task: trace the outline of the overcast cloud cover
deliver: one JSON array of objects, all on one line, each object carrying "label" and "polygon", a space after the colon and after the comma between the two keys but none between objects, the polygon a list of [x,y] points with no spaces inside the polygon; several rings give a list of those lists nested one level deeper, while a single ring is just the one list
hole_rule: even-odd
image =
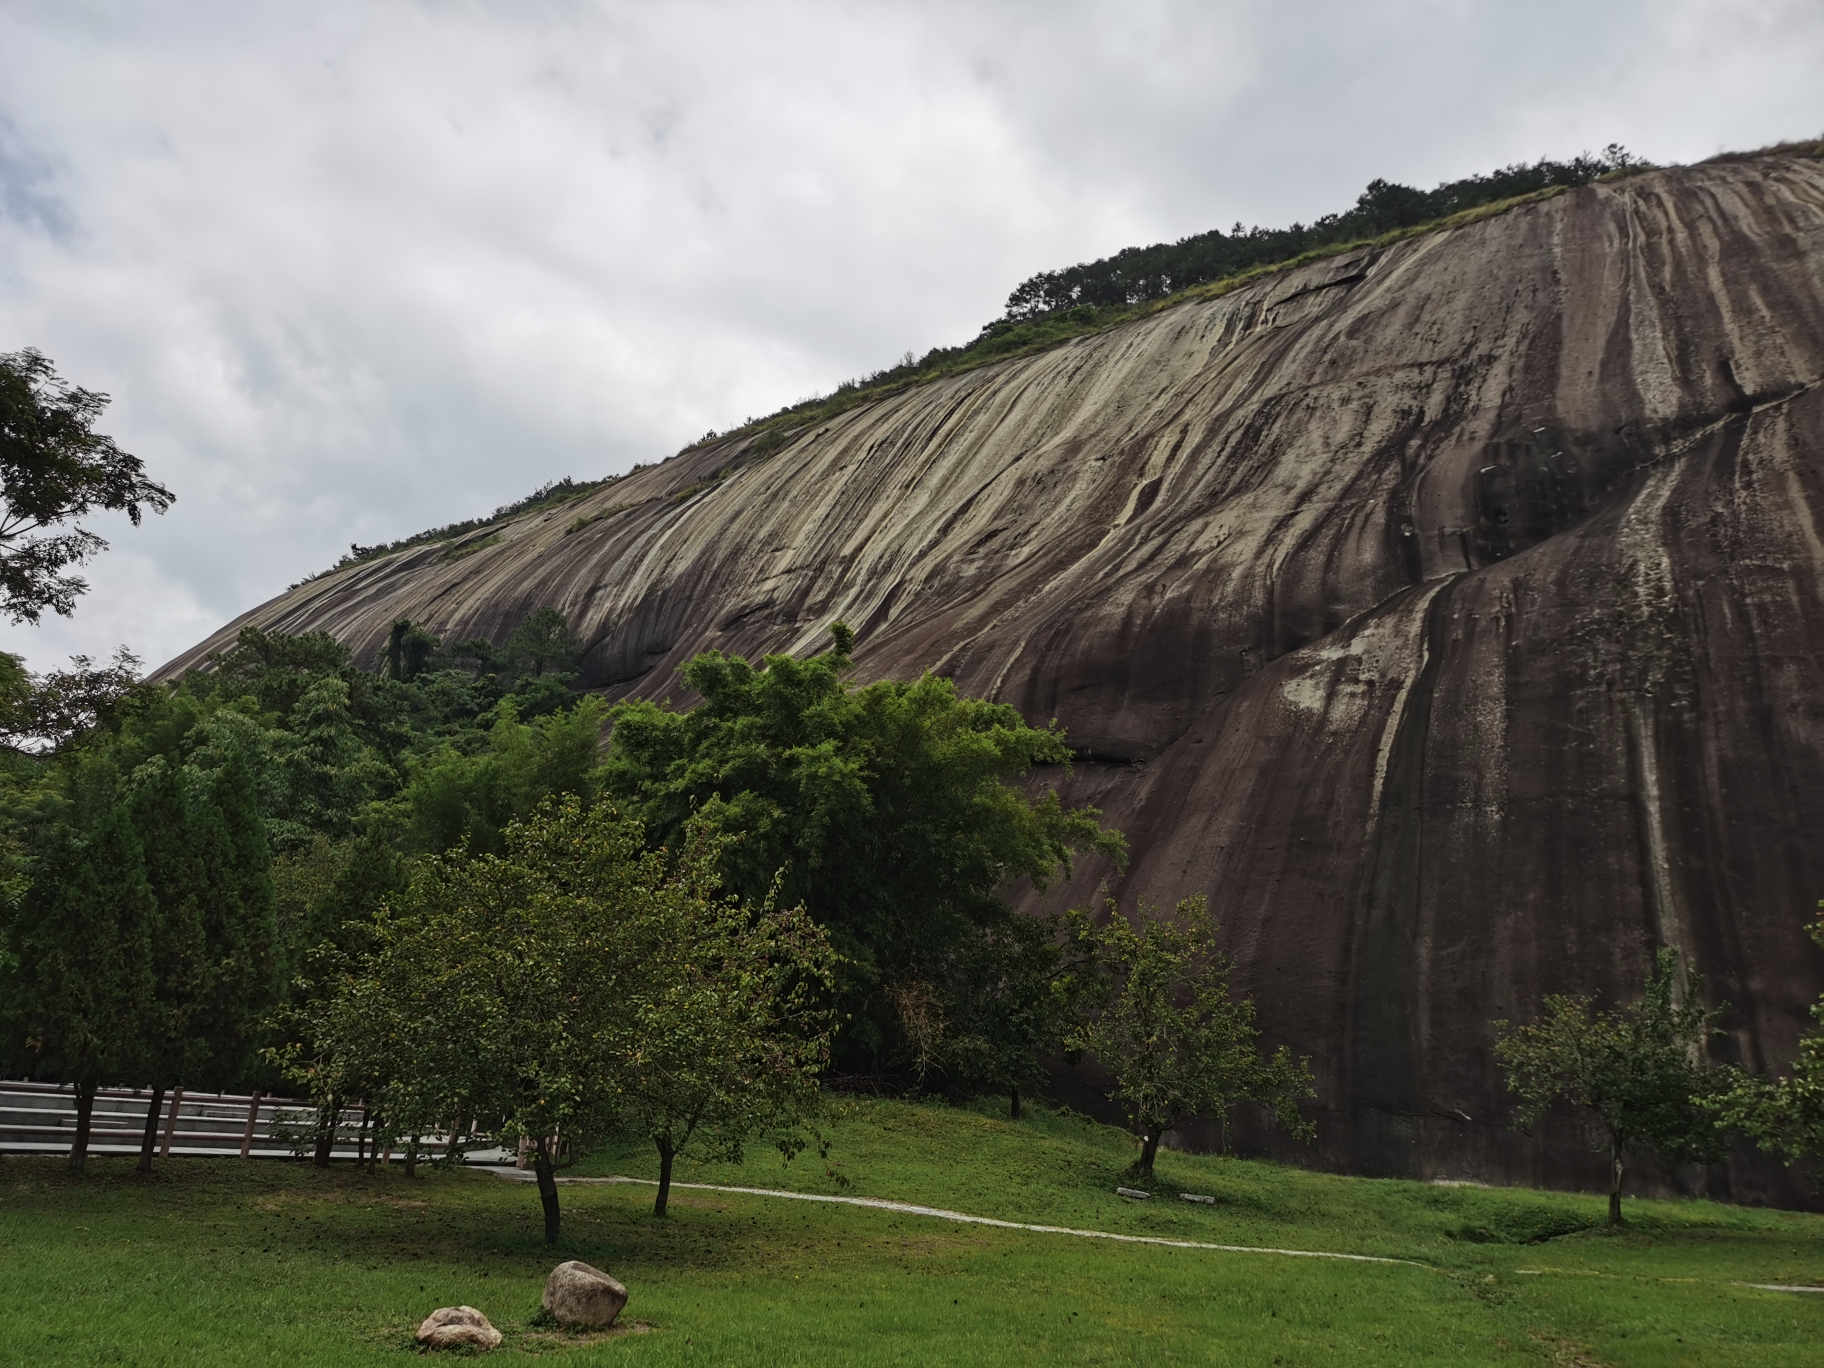
[{"label": "overcast cloud cover", "polygon": [[1815,0],[1306,0],[705,3],[166,0],[147,4],[0,0],[0,352],[36,345],[73,381],[115,396],[103,426],[179,497],[165,518],[94,522],[112,541],[74,618],[0,632],[37,669],[125,643],[154,665],[358,543],[375,543],[490,509],[557,476],[604,476],[936,344],[966,341],[1031,272],[1240,221],[1275,225],[1346,207],[1375,175],[1423,186],[1514,161],[1622,144],[1661,163],[1824,132],[1824,7]]}]

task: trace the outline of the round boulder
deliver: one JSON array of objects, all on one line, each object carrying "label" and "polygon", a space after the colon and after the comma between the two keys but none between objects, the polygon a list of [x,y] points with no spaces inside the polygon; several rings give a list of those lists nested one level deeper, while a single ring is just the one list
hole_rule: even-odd
[{"label": "round boulder", "polygon": [[416,1340],[430,1349],[451,1349],[466,1346],[485,1351],[497,1348],[502,1342],[503,1336],[478,1309],[466,1306],[439,1308],[425,1319],[416,1333]]},{"label": "round boulder", "polygon": [[543,1308],[558,1322],[566,1326],[600,1329],[610,1326],[628,1301],[627,1289],[611,1276],[583,1262],[569,1261],[557,1266],[548,1277],[542,1300]]}]

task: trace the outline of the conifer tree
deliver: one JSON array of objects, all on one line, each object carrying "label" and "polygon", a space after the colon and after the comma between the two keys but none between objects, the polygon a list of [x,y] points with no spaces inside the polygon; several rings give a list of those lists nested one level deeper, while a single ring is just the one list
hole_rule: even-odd
[{"label": "conifer tree", "polygon": [[238,754],[216,772],[200,775],[191,770],[190,839],[201,881],[197,895],[209,991],[197,1015],[195,1035],[206,1057],[197,1061],[194,1075],[219,1087],[232,1086],[247,1068],[259,1019],[273,1003],[276,984],[276,930],[270,854],[255,800],[252,775]]},{"label": "conifer tree", "polygon": [[157,923],[156,904],[145,876],[138,835],[122,811],[107,812],[84,841],[60,832],[11,926],[0,984],[0,1003],[4,1003],[6,1053],[27,1072],[74,1084],[78,1121],[69,1159],[70,1169],[80,1172],[86,1163],[94,1098],[98,1087],[131,1079],[141,1064],[144,1042],[156,1032],[157,1003],[152,948]]}]

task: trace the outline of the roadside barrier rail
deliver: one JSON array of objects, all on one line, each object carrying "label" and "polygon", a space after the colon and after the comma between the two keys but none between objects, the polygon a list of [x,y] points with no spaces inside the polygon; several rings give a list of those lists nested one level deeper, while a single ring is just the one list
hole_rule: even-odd
[{"label": "roadside barrier rail", "polygon": [[[315,1148],[308,1138],[315,1128],[318,1108],[307,1100],[251,1094],[201,1093],[172,1088],[162,1097],[155,1141],[157,1155],[288,1159],[298,1157],[302,1140],[306,1155]],[[76,1096],[72,1085],[0,1079],[0,1153],[69,1153],[76,1131]],[[142,1146],[150,1089],[99,1088],[92,1107],[89,1154],[138,1154]],[[368,1157],[363,1108],[356,1104],[340,1111],[331,1159],[346,1160]],[[421,1155],[426,1161],[439,1155],[448,1137],[438,1135],[421,1137]]]}]

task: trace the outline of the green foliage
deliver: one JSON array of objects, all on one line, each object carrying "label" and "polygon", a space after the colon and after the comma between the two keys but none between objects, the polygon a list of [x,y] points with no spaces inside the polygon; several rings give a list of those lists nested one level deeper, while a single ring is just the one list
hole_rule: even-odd
[{"label": "green foliage", "polygon": [[253,798],[251,776],[238,758],[211,772],[178,765],[174,757],[154,756],[136,769],[123,783],[120,804],[138,834],[146,878],[157,907],[152,957],[161,1020],[146,1041],[148,1074],[154,1083],[223,1088],[238,1082],[251,1058],[257,1025],[276,1000],[278,964],[269,849]]},{"label": "green foliage", "polygon": [[[567,476],[547,483],[529,495],[499,507],[490,515],[460,521],[385,543],[365,547],[351,543],[349,551],[330,569],[307,577],[302,583],[416,546],[452,541],[461,536],[523,514],[551,509],[613,483],[622,476],[593,481],[579,481]],[[461,550],[458,556],[481,548],[478,544]]]},{"label": "green foliage", "polygon": [[449,744],[423,760],[407,790],[411,847],[423,851],[445,851],[465,843],[473,852],[497,853],[504,848],[504,833],[512,822],[528,818],[546,797],[556,794],[574,795],[588,802],[595,797],[599,738],[607,710],[600,700],[591,696],[565,712],[553,712],[534,723],[521,723],[512,698],[503,699],[497,707],[486,750],[468,755]]},{"label": "green foliage", "polygon": [[97,667],[89,656],[72,656],[72,669],[36,675],[26,670],[20,657],[0,652],[0,747],[35,755],[54,753],[106,723],[115,722],[146,702],[152,691],[138,679],[139,660],[122,647],[108,664]]},{"label": "green foliage", "polygon": [[0,356],[0,608],[14,623],[38,622],[45,608],[68,617],[87,583],[63,572],[92,558],[108,543],[80,525],[50,531],[96,509],[123,511],[137,527],[146,508],[161,514],[174,502],[169,490],[145,477],[143,461],[121,450],[112,439],[93,430],[110,397],[66,384],[47,357],[30,348]]},{"label": "green foliage", "polygon": [[509,1143],[523,1136],[534,1144],[549,1241],[558,1235],[557,1194],[551,1175],[559,1142],[574,1154],[597,1142],[624,1116],[673,1154],[700,1140],[728,1153],[762,1127],[788,1123],[812,1101],[828,1028],[807,1001],[810,982],[829,973],[823,938],[801,913],[749,908],[716,896],[715,844],[699,840],[678,855],[646,849],[641,828],[603,804],[587,811],[573,798],[507,830],[504,854],[429,857],[377,925],[375,953],[312,1014],[313,1052],[293,1047],[293,1075],[323,1099],[366,1095],[390,1133],[419,1132],[463,1121]]},{"label": "green foliage", "polygon": [[1519,1027],[1498,1020],[1495,1052],[1510,1087],[1521,1099],[1515,1121],[1529,1129],[1551,1104],[1561,1099],[1592,1112],[1600,1122],[1611,1159],[1610,1224],[1622,1225],[1621,1201],[1625,1154],[1648,1149],[1669,1165],[1711,1161],[1725,1152],[1725,1139],[1706,1104],[1723,1086],[1724,1074],[1703,1062],[1703,1050],[1721,1010],[1702,1006],[1702,978],[1691,968],[1678,983],[1678,953],[1662,947],[1638,1002],[1614,1012],[1594,1012],[1591,998],[1546,997],[1542,1019]]},{"label": "green foliage", "polygon": [[[1731,1069],[1727,1088],[1703,1100],[1722,1126],[1742,1132],[1764,1150],[1784,1157],[1790,1163],[1808,1160],[1824,1165],[1824,1029],[1803,1035],[1790,1072],[1783,1076],[1757,1077]],[[1824,1028],[1824,997],[1810,1009],[1814,1018]],[[1824,918],[1812,927],[1812,937],[1824,946]]]},{"label": "green foliage", "polygon": [[1124,1106],[1143,1147],[1136,1173],[1151,1178],[1161,1135],[1187,1116],[1201,1112],[1224,1120],[1235,1105],[1246,1100],[1266,1108],[1294,1135],[1311,1136],[1315,1129],[1299,1115],[1299,1103],[1314,1097],[1308,1059],[1295,1060],[1283,1044],[1270,1057],[1260,1054],[1252,1001],[1232,997],[1227,984],[1232,966],[1219,949],[1217,929],[1202,895],[1181,901],[1169,918],[1143,906],[1131,920],[1110,899],[1107,921],[1099,926],[1080,910],[1070,914],[1072,935],[1085,954],[1086,1021],[1068,1043],[1092,1054],[1116,1077],[1112,1096]]},{"label": "green foliage", "polygon": [[146,878],[138,835],[123,811],[111,808],[84,837],[59,829],[43,858],[44,875],[33,882],[6,928],[5,956],[0,958],[0,1055],[8,1071],[87,1084],[114,1084],[134,1077],[145,1065],[146,1045],[158,1029],[153,944],[158,929],[157,904]]},{"label": "green foliage", "polygon": [[805,906],[844,957],[840,1008],[849,1019],[838,1046],[839,1067],[865,1072],[909,1067],[919,1052],[908,1039],[903,1005],[911,999],[953,1000],[963,984],[943,980],[957,946],[979,940],[1015,917],[999,890],[1019,878],[1045,888],[1082,850],[1121,856],[1121,837],[1098,826],[1094,808],[1064,808],[1054,790],[1034,799],[1012,785],[1038,765],[1068,766],[1069,752],[1060,728],[1030,728],[1012,707],[958,697],[952,682],[932,675],[855,687],[848,682],[853,634],[837,623],[833,650],[806,660],[774,655],[758,665],[713,651],[685,666],[685,680],[703,699],[687,712],[643,700],[617,705],[604,778],[606,793],[645,823],[654,841],[675,846],[697,816],[732,838],[720,861],[726,885],[748,903],[761,903],[778,880],[780,901]]},{"label": "green foliage", "polygon": [[934,977],[945,986],[945,1002],[909,1000],[902,984],[899,1002],[901,1021],[915,1021],[927,1028],[913,1036],[925,1066],[920,1073],[936,1072],[959,1091],[992,1091],[1008,1095],[1012,1117],[1021,1116],[1021,1090],[1037,1091],[1047,1078],[1040,1060],[1060,1052],[1076,1024],[1077,999],[1060,944],[1061,918],[1014,915],[971,929],[950,946]]},{"label": "green foliage", "polygon": [[[402,621],[381,676],[355,668],[347,649],[323,633],[294,637],[251,629],[174,688],[138,683],[131,658],[38,677],[0,656],[0,972],[8,975],[3,1047],[11,1066],[36,1076],[214,1087],[272,1084],[252,1062],[269,1029],[306,1039],[302,1023],[334,977],[367,951],[378,906],[407,887],[412,853],[469,844],[499,850],[503,827],[555,792],[593,798],[603,706],[575,695],[577,641],[556,612],[532,613],[503,648],[475,642],[467,668],[424,630]],[[140,962],[140,979],[119,965]]]},{"label": "green foliage", "polygon": [[665,1216],[675,1157],[739,1159],[749,1139],[768,1133],[788,1158],[804,1145],[795,1127],[818,1108],[819,1075],[827,1063],[834,1015],[822,1004],[836,965],[825,934],[801,909],[778,910],[770,900],[756,910],[731,898],[716,898],[716,844],[700,826],[674,868],[679,896],[644,909],[651,924],[643,931],[639,969],[621,1003],[625,1016],[618,1107],[623,1126],[652,1140],[662,1163],[654,1214]]},{"label": "green foliage", "polygon": [[1288,261],[1327,245],[1368,240],[1390,231],[1415,227],[1485,205],[1553,188],[1582,186],[1613,172],[1638,169],[1645,165],[1615,144],[1598,156],[1582,155],[1563,163],[1544,159],[1532,165],[1517,164],[1422,191],[1380,179],[1372,180],[1349,211],[1322,216],[1308,225],[1296,223],[1284,229],[1244,228],[1238,223],[1229,235],[1217,229],[1172,243],[1125,250],[1107,259],[1035,275],[1017,287],[1008,298],[1006,321],[1016,322],[1077,307],[1139,304],[1266,265]]}]

